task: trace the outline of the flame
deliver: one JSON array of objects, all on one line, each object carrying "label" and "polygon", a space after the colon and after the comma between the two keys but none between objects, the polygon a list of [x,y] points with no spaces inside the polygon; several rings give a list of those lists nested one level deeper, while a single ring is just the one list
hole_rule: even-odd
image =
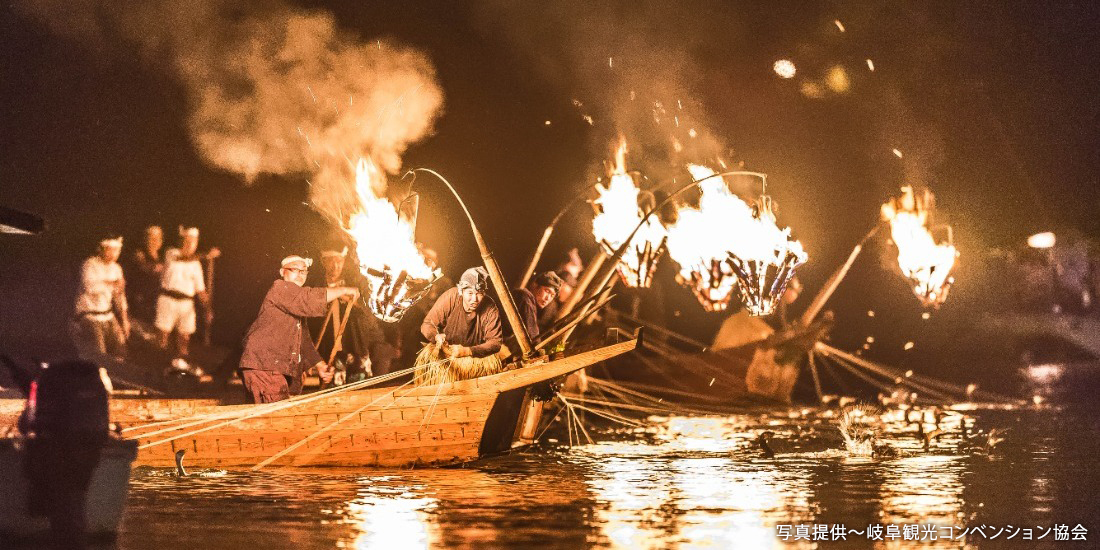
[{"label": "flame", "polygon": [[386,197],[386,180],[371,160],[361,158],[357,164],[355,189],[361,208],[350,217],[346,230],[355,242],[360,271],[370,284],[372,294],[368,302],[376,315],[387,321],[394,321],[421,296],[424,284],[428,287],[438,276],[438,271],[430,267],[415,244],[413,223],[398,214],[397,209]]},{"label": "flame", "polygon": [[928,216],[933,200],[931,193],[926,191],[921,197],[915,196],[912,186],[904,186],[900,197],[887,201],[882,208],[883,219],[890,222],[892,239],[898,248],[898,261],[901,271],[909,280],[916,295],[924,305],[937,307],[945,301],[950,285],[955,281],[951,275],[959,253],[952,243],[937,243],[928,227]]},{"label": "flame", "polygon": [[704,307],[713,311],[724,310],[738,284],[737,265],[729,259],[733,256],[743,263],[752,262],[760,266],[783,266],[790,256],[795,265],[806,262],[806,255],[800,242],[789,238],[790,228],[780,229],[766,201],[756,210],[731,192],[722,178],[709,168],[690,164],[688,168],[702,192],[698,207],[682,206],[679,210],[677,221],[668,231],[668,246],[670,255],[680,266],[679,278],[682,283],[689,284]]},{"label": "flame", "polygon": [[[615,165],[606,187],[600,184],[595,186],[600,196],[593,202],[601,208],[593,220],[593,234],[597,242],[602,244],[610,254],[622,245],[642,220],[644,213],[639,205],[639,190],[625,168],[626,141],[622,139],[615,153]],[[653,270],[664,248],[667,232],[655,216],[651,216],[640,228],[627,248],[619,264],[620,275],[629,287],[648,287]]]}]

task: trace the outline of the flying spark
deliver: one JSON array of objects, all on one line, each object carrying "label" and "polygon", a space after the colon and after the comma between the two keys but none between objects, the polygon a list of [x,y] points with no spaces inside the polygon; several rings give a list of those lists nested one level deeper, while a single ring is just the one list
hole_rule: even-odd
[{"label": "flying spark", "polygon": [[316,102],[317,100],[310,86],[307,86],[307,89],[313,101]]},{"label": "flying spark", "polygon": [[866,59],[866,63],[869,70],[869,71],[874,72],[875,70],[874,64],[872,60],[870,59]]},{"label": "flying spark", "polygon": [[900,150],[895,148],[895,149],[892,150],[894,155],[899,158],[903,158],[903,155],[901,151]]},{"label": "flying spark", "polygon": [[839,30],[841,32],[845,32],[846,30],[844,26],[841,21],[837,19],[838,20],[834,20],[834,22],[836,26]]},{"label": "flying spark", "polygon": [[904,346],[904,350],[908,350],[913,349],[914,345],[915,346],[914,342],[910,341],[906,342]]}]

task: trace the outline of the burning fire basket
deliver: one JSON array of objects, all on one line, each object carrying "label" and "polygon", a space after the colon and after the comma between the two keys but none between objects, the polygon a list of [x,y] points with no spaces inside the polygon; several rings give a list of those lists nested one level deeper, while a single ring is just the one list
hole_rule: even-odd
[{"label": "burning fire basket", "polygon": [[[807,256],[799,243],[787,240],[784,234],[783,239],[778,239],[771,243],[759,243],[770,247],[765,253],[746,258],[742,258],[730,252],[726,260],[732,268],[737,280],[737,286],[744,305],[751,315],[758,316],[770,315],[774,311],[797,267],[806,262]],[[774,224],[774,216],[770,197],[762,195],[754,217],[758,222]]]},{"label": "burning fire basket", "polygon": [[409,277],[406,271],[401,271],[395,276],[393,270],[387,267],[382,270],[378,270],[365,265],[360,265],[361,272],[365,274],[369,287],[369,296],[363,294],[362,299],[366,301],[367,308],[383,321],[392,323],[399,321],[408,310],[412,306],[430,291],[431,287],[440,278],[440,274],[437,270],[432,273],[431,279],[420,279]]},{"label": "burning fire basket", "polygon": [[676,276],[677,282],[689,288],[707,313],[726,311],[736,292],[737,285],[736,277],[730,262],[711,259],[709,267],[697,266],[691,270],[687,278],[679,272]]},{"label": "burning fire basket", "polygon": [[901,195],[886,202],[882,208],[882,217],[890,223],[892,240],[898,248],[898,265],[917,298],[926,307],[937,308],[944,303],[954,279],[952,275],[959,253],[953,242],[953,233],[950,226],[943,226],[946,230],[946,238],[937,239],[929,229],[929,218],[934,206],[934,196],[927,190],[916,194],[912,186],[903,186]]},{"label": "burning fire basket", "polygon": [[[648,239],[635,239],[616,268],[625,285],[636,288],[649,288],[659,259],[665,253],[667,237],[661,237],[656,246]],[[601,243],[608,255],[614,254],[614,247],[604,239]]]}]

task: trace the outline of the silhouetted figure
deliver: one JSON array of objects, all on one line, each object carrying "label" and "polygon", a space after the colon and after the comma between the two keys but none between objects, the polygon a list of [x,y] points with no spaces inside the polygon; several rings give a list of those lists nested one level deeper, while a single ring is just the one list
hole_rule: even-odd
[{"label": "silhouetted figure", "polygon": [[48,365],[42,369],[31,386],[26,407],[20,420],[20,429],[27,437],[25,473],[30,485],[28,509],[31,516],[48,516],[52,540],[59,548],[81,548],[85,545],[86,515],[86,494],[102,450],[109,437],[108,395],[97,365],[83,361],[71,361]]}]

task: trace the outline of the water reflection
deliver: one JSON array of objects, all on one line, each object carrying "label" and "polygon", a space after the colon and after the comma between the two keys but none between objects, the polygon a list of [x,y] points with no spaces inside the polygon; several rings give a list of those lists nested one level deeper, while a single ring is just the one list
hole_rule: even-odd
[{"label": "water reflection", "polygon": [[350,547],[358,549],[377,548],[428,548],[439,541],[439,525],[432,520],[432,513],[438,504],[438,499],[422,496],[425,487],[416,485],[400,486],[390,486],[386,483],[393,477],[366,477],[358,480],[362,486],[356,499],[348,503],[344,512],[347,522],[351,523],[359,532]]},{"label": "water reflection", "polygon": [[657,445],[636,442],[606,443],[581,448],[578,452],[592,455],[598,475],[590,476],[589,481],[598,504],[594,522],[612,546],[631,548],[665,547],[674,543],[683,547],[739,547],[768,548],[782,544],[775,536],[775,524],[809,522],[811,518],[809,479],[804,472],[783,470],[774,463],[752,460],[732,453],[752,446],[757,433],[745,429],[743,422],[711,417],[695,418],[674,417],[662,420],[656,435]]},{"label": "water reflection", "polygon": [[[890,460],[847,457],[835,421],[818,411],[770,412],[742,416],[652,418],[641,430],[593,430],[598,443],[579,447],[553,447],[491,460],[463,469],[376,471],[318,469],[229,473],[218,477],[174,478],[164,470],[138,470],[118,547],[156,550],[252,547],[266,550],[316,548],[536,547],[701,548],[809,548],[830,542],[778,538],[776,526],[842,525],[862,531],[869,525],[1049,525],[1059,523],[1099,525],[1092,495],[1100,488],[1094,478],[1079,474],[1100,464],[1100,426],[1090,417],[1067,419],[1062,411],[1048,410],[969,411],[974,429],[1011,428],[1006,442],[991,456],[959,451],[955,425],[945,420],[949,432],[925,452],[908,425],[887,429],[884,437],[904,455]],[[971,541],[882,541],[884,547],[915,548],[932,544],[964,546],[983,542]],[[774,431],[775,458],[765,458],[755,439],[764,430]],[[871,547],[865,535],[851,534],[847,546]]]}]

